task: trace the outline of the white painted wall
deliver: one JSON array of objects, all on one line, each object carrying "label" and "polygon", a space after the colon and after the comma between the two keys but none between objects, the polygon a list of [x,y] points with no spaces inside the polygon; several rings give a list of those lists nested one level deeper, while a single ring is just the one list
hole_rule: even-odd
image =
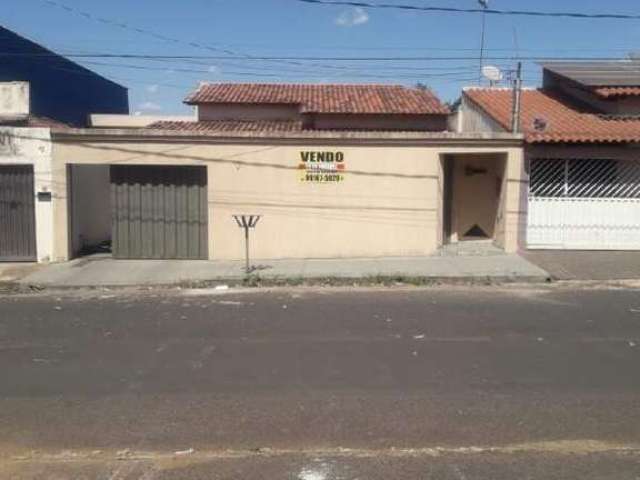
[{"label": "white painted wall", "polygon": [[29,116],[30,110],[30,94],[28,82],[0,82],[0,117],[7,117],[12,118]]},{"label": "white painted wall", "polygon": [[46,128],[32,128],[0,127],[0,165],[34,165],[34,184],[36,231],[37,258],[39,262],[50,262],[54,246],[53,221],[53,201],[40,201],[37,197],[37,192],[54,192],[52,165],[52,151],[50,129]]},{"label": "white painted wall", "polygon": [[96,128],[144,128],[158,121],[182,121],[186,122],[190,121],[194,122],[198,120],[195,115],[136,115],[114,114],[90,114],[89,119],[90,126]]}]

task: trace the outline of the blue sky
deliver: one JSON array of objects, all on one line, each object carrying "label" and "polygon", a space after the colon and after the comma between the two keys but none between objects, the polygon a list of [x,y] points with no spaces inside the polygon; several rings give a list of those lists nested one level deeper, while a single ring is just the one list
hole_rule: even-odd
[{"label": "blue sky", "polygon": [[[395,57],[399,56],[478,57],[481,17],[476,14],[442,14],[311,5],[291,0],[58,0],[61,4],[108,19],[126,23],[130,28],[122,28],[51,5],[44,0],[8,0],[12,5],[0,12],[0,22],[5,26],[62,54],[94,53],[206,56],[226,56],[220,50],[229,50],[239,55]],[[444,100],[454,100],[463,86],[477,83],[478,59],[375,62],[300,61],[295,62],[200,58],[187,60],[85,59],[76,61],[128,87],[132,112],[159,114],[186,113],[190,110],[182,104],[183,97],[201,81],[373,82],[378,83],[427,84]],[[623,57],[630,51],[640,51],[640,21],[588,20],[518,17],[499,17],[488,15],[486,46],[488,57],[540,56]],[[606,2],[591,0],[491,0],[491,7],[562,11],[640,13],[639,0],[613,0]],[[477,0],[404,0],[397,3],[436,6],[476,7]],[[525,84],[536,85],[539,80],[539,70],[533,62],[525,62]],[[136,32],[134,27],[174,38],[180,42],[170,42]],[[514,60],[486,60],[505,69],[513,68]],[[188,42],[198,42],[202,47],[190,46]]]}]

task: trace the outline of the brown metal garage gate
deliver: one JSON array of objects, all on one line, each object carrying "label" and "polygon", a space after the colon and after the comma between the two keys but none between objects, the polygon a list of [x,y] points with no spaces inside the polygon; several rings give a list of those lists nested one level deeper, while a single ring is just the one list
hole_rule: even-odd
[{"label": "brown metal garage gate", "polygon": [[207,188],[206,167],[190,166],[111,166],[112,244],[114,258],[143,259],[208,259],[207,241],[208,235]]},{"label": "brown metal garage gate", "polygon": [[1,165],[0,170],[0,261],[36,261],[35,209],[34,175],[32,166],[16,165]]}]

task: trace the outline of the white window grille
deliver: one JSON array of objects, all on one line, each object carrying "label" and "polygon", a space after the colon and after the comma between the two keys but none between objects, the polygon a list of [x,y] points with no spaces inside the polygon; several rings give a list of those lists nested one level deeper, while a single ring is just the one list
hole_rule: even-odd
[{"label": "white window grille", "polygon": [[631,161],[607,159],[535,159],[531,161],[530,174],[530,186],[529,193],[530,197],[543,198],[640,198],[640,161]]}]

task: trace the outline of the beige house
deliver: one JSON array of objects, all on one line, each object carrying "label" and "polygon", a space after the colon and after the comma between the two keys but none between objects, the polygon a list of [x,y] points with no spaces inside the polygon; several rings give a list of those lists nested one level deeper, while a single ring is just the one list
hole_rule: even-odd
[{"label": "beige house", "polygon": [[448,111],[430,91],[395,86],[357,85],[204,84],[186,100],[198,109],[195,121],[159,121],[143,128],[58,129],[53,132],[53,212],[55,228],[53,260],[64,261],[93,245],[110,241],[115,258],[180,258],[241,259],[244,253],[243,234],[232,215],[254,214],[263,216],[252,235],[252,255],[259,259],[402,256],[430,255],[445,243],[488,238],[510,253],[519,249],[524,243],[527,189],[521,137],[505,133],[456,133],[446,131]]}]

